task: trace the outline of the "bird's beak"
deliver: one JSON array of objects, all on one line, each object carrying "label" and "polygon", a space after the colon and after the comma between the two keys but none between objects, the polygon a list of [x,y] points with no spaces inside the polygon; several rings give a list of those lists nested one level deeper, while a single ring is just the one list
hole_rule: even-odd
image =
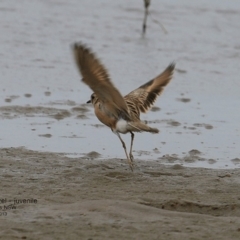
[{"label": "bird's beak", "polygon": [[90,100],[86,102],[87,104],[92,102],[90,101],[92,100]]}]

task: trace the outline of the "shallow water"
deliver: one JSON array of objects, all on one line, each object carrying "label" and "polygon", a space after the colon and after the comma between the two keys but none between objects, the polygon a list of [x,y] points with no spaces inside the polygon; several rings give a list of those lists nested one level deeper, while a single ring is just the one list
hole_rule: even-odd
[{"label": "shallow water", "polygon": [[[97,2],[72,0],[68,1],[13,1],[0,2],[0,23],[1,29],[0,42],[1,96],[0,105],[1,123],[0,127],[1,135],[0,139],[1,147],[18,147],[23,146],[30,149],[44,151],[62,152],[70,156],[84,156],[93,151],[100,153],[100,158],[126,158],[118,138],[108,128],[101,125],[94,115],[91,106],[84,105],[92,92],[81,81],[71,55],[70,44],[76,41],[81,41],[91,46],[107,67],[116,85],[124,95],[159,74],[172,60],[177,63],[175,76],[155,105],[161,109],[157,111],[151,111],[146,115],[142,115],[142,119],[149,121],[149,125],[159,128],[162,133],[155,135],[146,133],[136,134],[134,145],[134,158],[154,160],[168,164],[180,163],[184,165],[217,168],[231,168],[239,167],[240,157],[240,129],[239,125],[240,87],[239,75],[240,59],[240,34],[239,30],[240,14],[240,1],[205,1],[194,2],[189,0],[181,1],[156,0],[151,2],[146,37],[141,36],[141,26],[143,18],[143,3],[136,1],[130,2],[126,0],[118,2],[107,0]],[[40,106],[44,109],[29,109],[25,106]],[[163,33],[159,21],[167,29],[168,34]],[[123,136],[129,146],[130,135]],[[192,159],[192,150],[199,150]],[[72,109],[81,106],[79,110]]]}]

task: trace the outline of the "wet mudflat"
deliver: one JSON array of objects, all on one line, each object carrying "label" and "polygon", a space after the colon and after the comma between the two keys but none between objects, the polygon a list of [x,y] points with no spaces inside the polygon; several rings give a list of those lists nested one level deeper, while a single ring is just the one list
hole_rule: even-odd
[{"label": "wet mudflat", "polygon": [[[0,217],[2,239],[44,239],[48,238],[61,239],[74,239],[78,238],[85,239],[217,239],[239,239],[240,233],[240,200],[239,179],[240,169],[226,170],[218,170],[199,168],[190,168],[179,165],[166,166],[157,161],[145,161],[141,160],[135,161],[135,169],[132,174],[125,160],[116,159],[96,160],[93,153],[81,158],[68,158],[59,154],[30,151],[22,148],[8,148],[0,150],[1,163],[0,167],[1,175],[1,191],[8,202],[0,204],[2,208],[8,206],[7,210],[2,209],[1,214],[8,213]],[[22,203],[24,199],[35,199],[36,201]]]}]

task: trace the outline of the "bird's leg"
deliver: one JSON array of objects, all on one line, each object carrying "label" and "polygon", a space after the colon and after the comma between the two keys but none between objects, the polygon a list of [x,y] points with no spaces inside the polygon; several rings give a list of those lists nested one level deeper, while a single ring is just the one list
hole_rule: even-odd
[{"label": "bird's leg", "polygon": [[134,133],[133,132],[129,132],[131,133],[131,142],[129,155],[130,157],[130,161],[131,159],[132,163],[134,158],[132,154],[132,149],[134,137]]},{"label": "bird's leg", "polygon": [[117,132],[115,132],[119,138],[125,151],[126,156],[131,170],[133,171],[133,164],[128,155],[127,151],[126,146],[119,133]]},{"label": "bird's leg", "polygon": [[148,12],[148,8],[150,4],[150,0],[144,0],[145,12],[145,14],[143,24],[143,34],[145,34],[147,25],[146,26]]}]

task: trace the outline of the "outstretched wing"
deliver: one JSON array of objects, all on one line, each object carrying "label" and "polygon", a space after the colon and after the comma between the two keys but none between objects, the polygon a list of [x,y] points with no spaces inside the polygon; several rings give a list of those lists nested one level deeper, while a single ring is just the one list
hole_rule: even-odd
[{"label": "outstretched wing", "polygon": [[107,71],[100,61],[91,50],[84,45],[80,43],[75,43],[72,47],[76,63],[83,78],[82,81],[90,87],[100,100],[102,102],[103,102],[110,112],[117,117],[121,116],[127,119],[129,118],[128,109],[124,99],[120,93],[111,81]]},{"label": "outstretched wing", "polygon": [[169,83],[172,78],[175,66],[175,63],[171,63],[162,73],[152,80],[144,84],[127,95],[124,98],[129,108],[131,113],[133,113],[135,117],[139,119],[140,113],[141,112],[147,112],[152,106],[156,100],[157,98],[162,92],[165,86]]}]

